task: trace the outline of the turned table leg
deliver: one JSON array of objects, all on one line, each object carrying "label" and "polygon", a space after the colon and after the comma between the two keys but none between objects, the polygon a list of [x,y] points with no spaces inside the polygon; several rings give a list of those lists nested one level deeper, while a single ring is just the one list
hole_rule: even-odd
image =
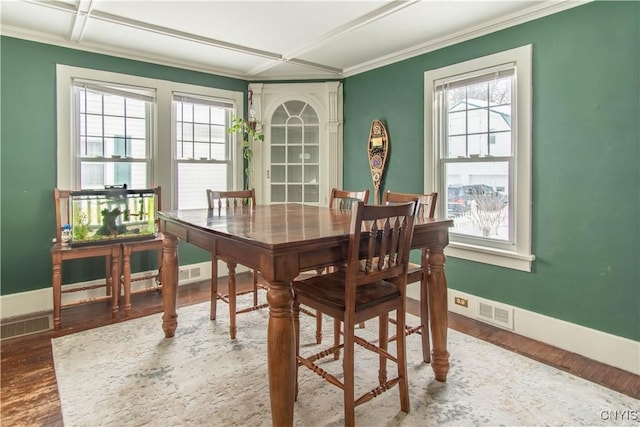
[{"label": "turned table leg", "polygon": [[296,369],[295,362],[295,334],[292,313],[293,292],[289,283],[277,282],[270,282],[267,297],[269,305],[268,340],[268,367],[272,422],[272,426],[293,426]]},{"label": "turned table leg", "polygon": [[176,306],[178,278],[178,254],[177,249],[178,243],[178,239],[173,236],[165,234],[163,241],[162,283],[163,285],[163,290],[162,292],[164,313],[162,317],[162,327],[166,338],[173,337],[177,326],[177,316]]},{"label": "turned table leg", "polygon": [[445,256],[443,251],[448,241],[448,233],[446,231],[438,233],[438,244],[430,247],[428,259],[429,271],[428,298],[430,318],[431,334],[433,339],[431,364],[437,381],[445,382],[449,368],[449,353],[447,349],[447,335],[448,321],[447,282],[445,274]]}]

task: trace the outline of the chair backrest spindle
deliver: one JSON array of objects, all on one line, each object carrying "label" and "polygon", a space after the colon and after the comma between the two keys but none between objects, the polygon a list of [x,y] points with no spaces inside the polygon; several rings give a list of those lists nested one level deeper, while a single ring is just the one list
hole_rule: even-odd
[{"label": "chair backrest spindle", "polygon": [[390,204],[405,203],[417,198],[420,204],[418,208],[417,215],[422,218],[434,218],[437,198],[437,193],[435,192],[423,194],[399,193],[395,192],[387,191],[383,194],[383,199],[382,204],[385,205]]},{"label": "chair backrest spindle", "polygon": [[254,210],[256,205],[255,189],[231,191],[219,191],[208,189],[206,190],[208,206],[209,209],[218,209],[219,211],[223,208],[228,209],[235,209],[249,207]]},{"label": "chair backrest spindle", "polygon": [[357,191],[353,191],[341,190],[333,188],[331,192],[329,202],[329,208],[334,209],[351,210],[353,205],[357,202],[361,201],[368,204],[369,194],[369,190]]}]

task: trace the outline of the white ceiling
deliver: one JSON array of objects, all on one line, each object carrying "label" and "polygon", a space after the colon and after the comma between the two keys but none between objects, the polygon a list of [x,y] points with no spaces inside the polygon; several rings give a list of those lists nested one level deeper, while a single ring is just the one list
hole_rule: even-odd
[{"label": "white ceiling", "polygon": [[442,0],[398,0],[394,1],[370,0],[221,1],[121,0],[0,0],[1,34],[46,43],[234,77],[252,81],[283,79],[329,79],[346,77],[504,28],[579,5],[585,1],[471,0],[462,1]]}]

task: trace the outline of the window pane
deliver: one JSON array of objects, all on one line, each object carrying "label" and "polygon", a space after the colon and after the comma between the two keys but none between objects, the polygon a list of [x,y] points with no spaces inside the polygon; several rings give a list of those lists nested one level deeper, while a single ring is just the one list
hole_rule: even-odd
[{"label": "window pane", "polygon": [[454,218],[454,227],[451,231],[458,234],[483,237],[507,241],[510,240],[509,189],[509,162],[473,162],[457,163],[445,163],[445,177],[447,193],[447,218]]},{"label": "window pane", "polygon": [[210,107],[206,105],[202,105],[195,104],[193,107],[193,121],[197,123],[210,123],[209,111]]},{"label": "window pane", "polygon": [[306,125],[311,125],[318,124],[319,122],[318,116],[315,110],[307,104],[304,109],[301,115],[302,119]]},{"label": "window pane", "polygon": [[196,141],[203,142],[207,142],[211,140],[209,131],[210,127],[208,123],[206,124],[195,123],[194,126],[194,140]]},{"label": "window pane", "polygon": [[488,154],[487,139],[487,134],[477,134],[475,135],[468,135],[468,154],[470,157],[479,156],[485,156]]},{"label": "window pane", "polygon": [[104,188],[104,163],[91,163],[87,164],[83,163],[81,169],[81,180],[82,184],[81,187],[87,189],[99,189]]},{"label": "window pane", "polygon": [[89,91],[81,91],[81,107],[86,113],[93,114],[98,114],[102,115],[103,111],[102,104],[102,94]]},{"label": "window pane", "polygon": [[317,185],[305,185],[304,188],[304,202],[307,203],[315,203],[319,202],[319,186]]},{"label": "window pane", "polygon": [[466,133],[466,110],[461,112],[453,112],[447,115],[448,121],[448,135],[458,135]]},{"label": "window pane", "polygon": [[194,158],[197,159],[206,160],[210,159],[210,146],[207,142],[207,144],[199,143],[194,143]]},{"label": "window pane", "polygon": [[303,109],[306,105],[306,103],[302,101],[294,100],[290,101],[289,101],[285,104],[288,111],[291,116],[300,116]]},{"label": "window pane", "polygon": [[221,161],[224,160],[228,160],[227,153],[227,147],[226,143],[222,142],[224,143],[212,143],[210,147],[211,151],[211,158],[215,160]]},{"label": "window pane", "polygon": [[287,129],[287,144],[291,145],[294,144],[302,144],[302,127],[294,127],[288,126]]},{"label": "window pane", "polygon": [[484,82],[467,86],[467,98],[469,106],[480,107],[488,107],[488,83]]},{"label": "window pane", "polygon": [[271,131],[271,144],[275,145],[276,144],[284,144],[285,142],[285,134],[286,128],[284,127],[278,127],[272,126]]},{"label": "window pane", "polygon": [[468,111],[467,120],[467,132],[470,133],[487,132],[488,128],[488,109],[476,109]]},{"label": "window pane", "polygon": [[491,104],[494,105],[507,104],[511,104],[512,100],[512,77],[503,78],[491,81],[489,84]]},{"label": "window pane", "polygon": [[[85,159],[103,157],[108,161],[100,162],[84,161],[80,162],[79,181],[80,188],[102,188],[106,185],[119,185],[126,184],[130,188],[147,188],[148,184],[147,180],[149,164],[148,153],[150,144],[148,132],[151,109],[145,101],[111,94],[106,86],[104,93],[94,89],[90,91],[82,87],[75,87],[78,97],[77,114],[79,134],[77,141],[79,155]],[[127,161],[134,158],[142,160],[137,162]]]},{"label": "window pane", "polygon": [[502,105],[500,106],[495,106],[491,108],[489,119],[490,121],[490,131],[511,131],[511,105]]},{"label": "window pane", "polygon": [[283,146],[273,146],[272,144],[271,149],[271,162],[274,163],[284,163],[286,162],[285,151],[285,147]]},{"label": "window pane", "polygon": [[148,188],[147,177],[147,166],[146,162],[81,162],[81,189],[102,189],[108,185],[118,185],[127,184],[128,188],[137,189],[141,189]]},{"label": "window pane", "polygon": [[121,96],[105,94],[103,102],[104,102],[104,115],[125,116],[125,111],[124,107],[125,103],[125,99]]},{"label": "window pane", "polygon": [[146,121],[144,118],[140,119],[134,118],[128,118],[126,124],[126,128],[127,130],[126,135],[132,138],[146,139]]},{"label": "window pane", "polygon": [[84,117],[86,121],[86,128],[82,128],[86,130],[86,135],[91,136],[103,136],[103,117],[94,115],[88,115]]},{"label": "window pane", "polygon": [[448,147],[448,151],[447,156],[450,158],[463,157],[467,157],[466,146],[466,136],[452,136],[454,137],[449,137],[448,142],[449,142]]},{"label": "window pane", "polygon": [[305,126],[304,131],[304,143],[307,144],[318,144],[319,142],[319,127],[315,126]]},{"label": "window pane", "polygon": [[283,105],[281,105],[281,106],[277,108],[272,117],[272,123],[275,124],[284,124],[288,121],[289,116]]},{"label": "window pane", "polygon": [[146,140],[142,139],[129,139],[129,149],[130,151],[126,154],[130,157],[137,158],[137,159],[146,157]]},{"label": "window pane", "polygon": [[193,145],[195,145],[191,142],[184,142],[178,141],[177,145],[177,149],[176,158],[181,159],[193,159],[194,157],[194,149]]},{"label": "window pane", "polygon": [[446,90],[447,98],[447,103],[449,107],[449,111],[452,112],[465,110],[466,106],[466,87],[459,87],[461,88],[450,89]]},{"label": "window pane", "polygon": [[319,163],[319,147],[317,146],[307,146],[305,145],[304,149],[303,158],[303,162],[306,163],[313,163],[311,164]]},{"label": "window pane", "polygon": [[193,104],[187,103],[182,103],[182,107],[180,108],[180,103],[178,103],[180,109],[182,110],[182,120],[185,122],[193,122]]},{"label": "window pane", "polygon": [[305,180],[304,179],[305,184],[318,184],[319,180],[319,167],[317,166],[305,166],[304,170]]},{"label": "window pane", "polygon": [[228,164],[198,163],[179,163],[177,168],[178,172],[178,209],[190,209],[205,208],[208,206],[206,198],[206,189],[217,189],[224,190],[228,189],[227,176]]},{"label": "window pane", "polygon": [[272,166],[271,174],[271,178],[272,182],[277,183],[285,183],[286,181],[286,167],[284,166]]},{"label": "window pane", "polygon": [[102,139],[90,138],[84,137],[80,137],[80,157],[100,157],[104,156]]},{"label": "window pane", "polygon": [[271,187],[271,201],[277,203],[285,202],[286,200],[286,187],[283,183],[278,185],[272,184]]},{"label": "window pane", "polygon": [[302,181],[302,166],[288,166],[287,169],[287,182],[292,183],[301,183]]},{"label": "window pane", "polygon": [[298,203],[303,202],[302,196],[302,185],[288,185],[287,188],[287,201],[289,202]]},{"label": "window pane", "polygon": [[178,123],[177,127],[178,135],[177,133],[177,138],[178,140],[189,141],[193,141],[194,138],[193,133],[193,123],[181,122],[183,123]]},{"label": "window pane", "polygon": [[287,162],[290,164],[295,163],[297,164],[302,162],[302,147],[300,146],[294,147],[296,146],[292,147],[288,147],[287,152]]},{"label": "window pane", "polygon": [[500,132],[498,133],[493,133],[489,134],[489,154],[492,156],[511,156],[512,138],[511,132]]},{"label": "window pane", "polygon": [[126,101],[126,106],[127,116],[133,118],[135,117],[144,119],[146,116],[146,103],[140,100],[127,98]]},{"label": "window pane", "polygon": [[226,126],[224,124],[222,125],[211,125],[210,127],[211,141],[217,142],[220,143],[225,143],[226,140],[227,130]]}]

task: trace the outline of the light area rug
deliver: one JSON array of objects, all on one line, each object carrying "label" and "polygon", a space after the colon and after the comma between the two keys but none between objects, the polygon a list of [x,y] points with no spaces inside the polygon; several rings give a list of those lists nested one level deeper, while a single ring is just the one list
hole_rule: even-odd
[{"label": "light area rug", "polygon": [[[237,340],[228,339],[228,306],[219,302],[217,321],[209,321],[209,303],[204,303],[178,309],[178,328],[174,338],[165,339],[161,327],[161,314],[154,315],[52,339],[55,369],[65,426],[271,426],[266,354],[266,328],[269,311],[261,310],[238,316]],[[450,370],[446,384],[436,381],[431,366],[422,362],[419,335],[407,337],[411,411],[407,414],[400,411],[397,387],[356,408],[356,424],[362,426],[425,426],[638,425],[640,401],[498,347],[450,329],[448,335]],[[299,393],[294,412],[295,426],[339,426],[344,424],[342,392],[305,368],[300,368]],[[369,351],[358,349],[356,383],[361,392],[375,388],[377,375],[377,357]],[[302,314],[302,353],[315,353],[315,320]],[[371,321],[357,333],[375,341],[377,321]],[[332,340],[332,322],[326,317],[325,344]],[[324,365],[327,370],[340,372],[340,362],[330,361]],[[389,364],[390,375],[396,366]]]}]

